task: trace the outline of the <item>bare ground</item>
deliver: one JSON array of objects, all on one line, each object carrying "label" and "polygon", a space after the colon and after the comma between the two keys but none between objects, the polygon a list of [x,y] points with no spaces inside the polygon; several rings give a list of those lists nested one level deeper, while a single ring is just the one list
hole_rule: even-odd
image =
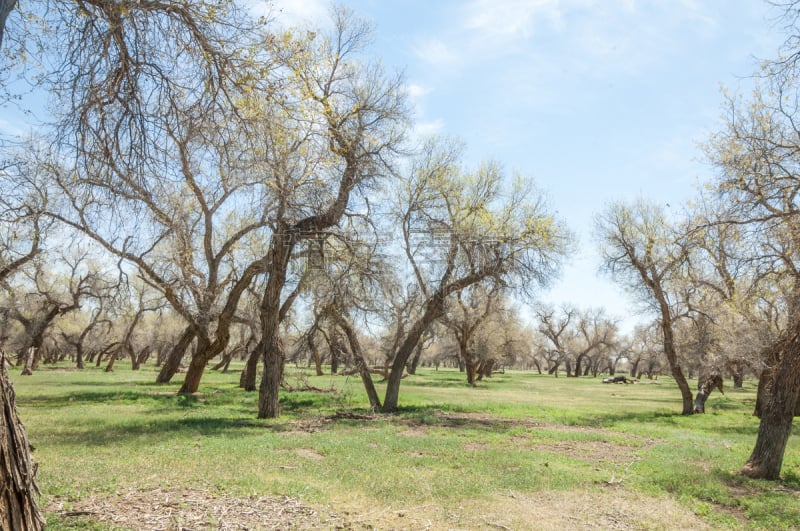
[{"label": "bare ground", "polygon": [[45,509],[77,524],[104,524],[117,529],[177,531],[201,530],[337,529],[348,530],[376,529],[431,530],[458,529],[535,529],[548,530],[573,529],[577,530],[602,529],[609,530],[708,529],[708,525],[672,500],[652,498],[618,488],[610,488],[603,490],[541,493],[537,494],[510,494],[501,498],[478,501],[466,508],[446,508],[433,503],[419,507],[399,508],[387,507],[356,511],[352,508],[342,507],[337,512],[308,506],[290,498],[278,497],[224,497],[207,490],[195,489],[138,491],[133,489],[102,496],[89,495],[76,502],[68,503],[57,498],[50,501]]}]

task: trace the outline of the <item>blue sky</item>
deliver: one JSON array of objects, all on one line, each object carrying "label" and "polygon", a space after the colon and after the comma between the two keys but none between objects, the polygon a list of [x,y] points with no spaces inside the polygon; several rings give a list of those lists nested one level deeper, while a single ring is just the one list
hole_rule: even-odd
[{"label": "blue sky", "polygon": [[[551,205],[579,237],[579,249],[557,283],[541,297],[553,303],[567,302],[582,307],[605,307],[629,329],[636,320],[636,307],[612,281],[599,275],[596,245],[592,238],[592,217],[610,201],[644,196],[678,207],[713,170],[703,163],[700,145],[720,123],[721,86],[744,91],[759,58],[774,57],[784,35],[775,20],[779,13],[762,0],[344,0],[353,11],[376,24],[372,50],[388,68],[404,70],[415,111],[416,132],[421,135],[436,133],[458,137],[467,144],[467,165],[491,158],[500,161],[507,171],[530,176],[547,192]],[[330,3],[326,0],[248,0],[256,11],[273,13],[280,24],[325,23]],[[7,105],[0,116],[0,129],[7,134],[23,134],[28,128],[25,117]]]},{"label": "blue sky", "polygon": [[[376,25],[373,51],[387,67],[404,69],[416,112],[417,132],[453,135],[466,141],[468,164],[491,158],[501,161],[507,171],[532,176],[548,194],[552,206],[579,237],[579,254],[573,258],[560,279],[542,298],[553,303],[569,302],[581,307],[601,306],[622,319],[625,330],[637,321],[637,309],[618,286],[598,274],[598,258],[592,234],[592,216],[611,201],[645,196],[678,208],[714,170],[704,163],[700,145],[720,123],[721,87],[744,91],[759,58],[774,57],[783,38],[776,10],[760,0],[351,0],[344,3]],[[325,21],[329,3],[322,0],[277,0],[271,3],[280,23],[294,24],[301,20]]]}]

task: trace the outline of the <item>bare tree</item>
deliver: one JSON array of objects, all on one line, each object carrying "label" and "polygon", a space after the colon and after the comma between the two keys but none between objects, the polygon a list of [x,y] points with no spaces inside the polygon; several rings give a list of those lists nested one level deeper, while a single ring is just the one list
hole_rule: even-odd
[{"label": "bare tree", "polygon": [[408,116],[401,76],[388,77],[378,65],[358,63],[358,53],[365,44],[370,28],[344,8],[337,8],[333,14],[334,29],[331,35],[311,34],[292,43],[289,48],[303,53],[288,53],[283,45],[274,53],[282,58],[288,71],[294,74],[292,80],[294,89],[300,97],[293,112],[297,118],[289,137],[295,140],[277,160],[269,178],[278,192],[273,231],[269,245],[267,279],[261,306],[261,322],[264,351],[264,369],[259,390],[259,418],[277,417],[280,412],[278,392],[283,373],[285,357],[279,326],[294,301],[292,295],[282,296],[295,247],[301,241],[318,238],[321,233],[338,224],[346,212],[353,196],[380,177],[391,173],[389,164],[400,147]]},{"label": "bare tree", "polygon": [[483,290],[481,285],[473,285],[457,293],[442,319],[443,322],[451,332],[458,345],[459,355],[465,366],[468,385],[476,385],[477,380],[488,370],[491,374],[491,367],[495,361],[487,352],[480,353],[476,343],[480,338],[479,331],[498,309],[497,305],[501,294],[500,284],[493,284]]},{"label": "bare tree", "polygon": [[[733,98],[728,98],[726,120],[723,128],[709,143],[709,155],[721,173],[717,182],[719,193],[728,205],[726,222],[737,225],[751,237],[761,268],[789,286],[786,308],[786,332],[767,350],[765,358],[773,370],[762,375],[759,389],[768,395],[761,398],[761,418],[757,440],[751,456],[739,472],[745,476],[775,480],[779,477],[786,445],[791,432],[793,417],[798,411],[798,396],[800,392],[800,273],[797,266],[800,246],[800,210],[797,205],[800,175],[797,153],[799,148],[797,119],[800,114],[798,103],[798,76],[792,62],[792,68],[785,68],[781,65],[766,65],[749,103]],[[796,15],[796,2],[788,4]]]},{"label": "bare tree", "polygon": [[63,256],[62,259],[67,266],[68,274],[64,277],[45,270],[43,263],[37,262],[21,287],[25,292],[20,295],[14,290],[9,293],[10,298],[3,311],[22,326],[22,332],[16,342],[16,349],[25,359],[23,374],[30,375],[40,359],[45,334],[57,318],[80,309],[81,305],[86,299],[106,296],[106,291],[112,288],[112,284],[103,277],[101,272],[92,269],[87,265],[86,254],[80,253],[77,257]]},{"label": "bare tree", "polygon": [[[559,367],[567,358],[567,344],[572,333],[571,324],[577,312],[574,308],[564,306],[558,310],[551,306],[541,305],[535,309],[535,314],[538,320],[538,331],[545,340],[545,358],[548,363],[547,372],[558,378]],[[569,377],[569,368],[566,373]]]},{"label": "bare tree", "polygon": [[501,195],[500,188],[502,174],[497,163],[485,163],[472,173],[462,172],[458,165],[459,149],[455,146],[432,141],[424,146],[418,158],[413,161],[400,193],[399,222],[404,250],[408,266],[421,291],[423,302],[418,315],[394,355],[382,411],[389,412],[397,409],[400,383],[407,363],[422,336],[434,323],[445,315],[448,299],[475,284],[512,284],[516,281],[531,290],[538,284],[544,284],[552,278],[562,257],[567,251],[570,235],[547,210],[542,196],[533,189],[529,181],[518,178],[506,193]]},{"label": "bare tree", "polygon": [[640,200],[630,205],[618,204],[610,205],[605,212],[596,218],[596,225],[606,270],[618,281],[629,288],[658,315],[663,341],[664,353],[670,366],[671,373],[681,393],[683,405],[682,414],[689,415],[693,413],[693,395],[679,360],[675,340],[675,323],[688,312],[675,290],[681,282],[682,269],[688,260],[689,246],[679,231],[675,231],[670,226],[663,211],[659,206]]}]

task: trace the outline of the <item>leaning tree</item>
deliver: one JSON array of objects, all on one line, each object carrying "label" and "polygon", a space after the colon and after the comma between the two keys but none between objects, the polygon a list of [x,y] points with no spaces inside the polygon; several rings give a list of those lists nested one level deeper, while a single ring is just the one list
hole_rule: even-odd
[{"label": "leaning tree", "polygon": [[605,269],[620,283],[628,288],[657,315],[663,342],[663,350],[682,397],[682,414],[690,416],[693,412],[693,395],[680,363],[675,337],[676,322],[689,312],[686,302],[678,293],[685,279],[684,270],[691,247],[683,232],[670,224],[662,207],[650,202],[639,200],[631,204],[618,203],[609,205],[604,212],[596,217],[596,228]]},{"label": "leaning tree", "polygon": [[394,353],[382,411],[391,412],[397,410],[400,385],[406,366],[423,334],[446,315],[448,301],[471,286],[499,284],[533,293],[536,287],[551,281],[568,249],[571,235],[548,209],[543,197],[529,180],[519,177],[507,183],[498,163],[489,162],[470,172],[460,168],[460,146],[434,139],[425,144],[416,158],[410,163],[407,176],[399,183],[396,227],[400,230],[397,240],[401,242],[406,267],[421,293],[421,306]]}]

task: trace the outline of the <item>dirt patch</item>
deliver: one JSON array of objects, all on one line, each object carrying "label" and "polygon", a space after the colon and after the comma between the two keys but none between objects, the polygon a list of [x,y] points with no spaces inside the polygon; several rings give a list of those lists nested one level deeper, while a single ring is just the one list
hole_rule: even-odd
[{"label": "dirt patch", "polygon": [[705,522],[670,498],[655,498],[628,491],[621,487],[613,489],[525,494],[510,494],[488,500],[466,501],[461,507],[446,507],[433,503],[417,507],[338,506],[337,513],[309,506],[287,497],[228,497],[203,489],[130,490],[100,495],[90,495],[71,503],[59,498],[50,499],[46,510],[76,524],[102,523],[125,529],[148,529],[170,531],[213,529],[219,531],[240,530],[295,529],[304,530],[323,529],[357,530],[370,529],[427,530],[464,529],[490,529],[587,530],[594,529],[615,530],[710,529]]},{"label": "dirt patch", "polygon": [[178,531],[212,528],[219,531],[253,529],[289,529],[347,528],[347,522],[333,514],[321,514],[318,510],[286,497],[226,497],[207,490],[197,489],[164,490],[156,489],[148,491],[135,490],[121,491],[108,495],[89,495],[77,501],[69,502],[57,497],[48,502],[46,510],[57,514],[68,522],[72,519],[75,524],[103,523],[126,529],[138,530],[143,529]]},{"label": "dirt patch", "polygon": [[464,444],[464,450],[468,452],[478,452],[486,450],[490,448],[489,444],[483,443],[472,442]]},{"label": "dirt patch", "polygon": [[631,447],[603,441],[573,441],[569,442],[555,442],[551,444],[537,444],[531,445],[531,449],[540,452],[550,452],[578,460],[597,463],[612,463],[616,465],[628,464],[636,457],[631,455],[635,449]]},{"label": "dirt patch", "polygon": [[427,436],[426,430],[418,427],[412,427],[399,432],[398,431],[398,435],[408,437],[423,437]]},{"label": "dirt patch", "polygon": [[324,456],[312,449],[304,448],[299,448],[294,452],[301,457],[307,458],[315,460],[319,460],[324,459]]},{"label": "dirt patch", "polygon": [[342,507],[342,512],[349,520],[347,529],[441,530],[460,529],[512,530],[533,529],[542,531],[581,530],[665,530],[682,529],[703,530],[711,529],[705,522],[671,498],[655,498],[628,491],[622,486],[615,488],[521,494],[513,493],[484,500],[462,501],[458,507],[446,507],[434,503],[413,507]]}]

